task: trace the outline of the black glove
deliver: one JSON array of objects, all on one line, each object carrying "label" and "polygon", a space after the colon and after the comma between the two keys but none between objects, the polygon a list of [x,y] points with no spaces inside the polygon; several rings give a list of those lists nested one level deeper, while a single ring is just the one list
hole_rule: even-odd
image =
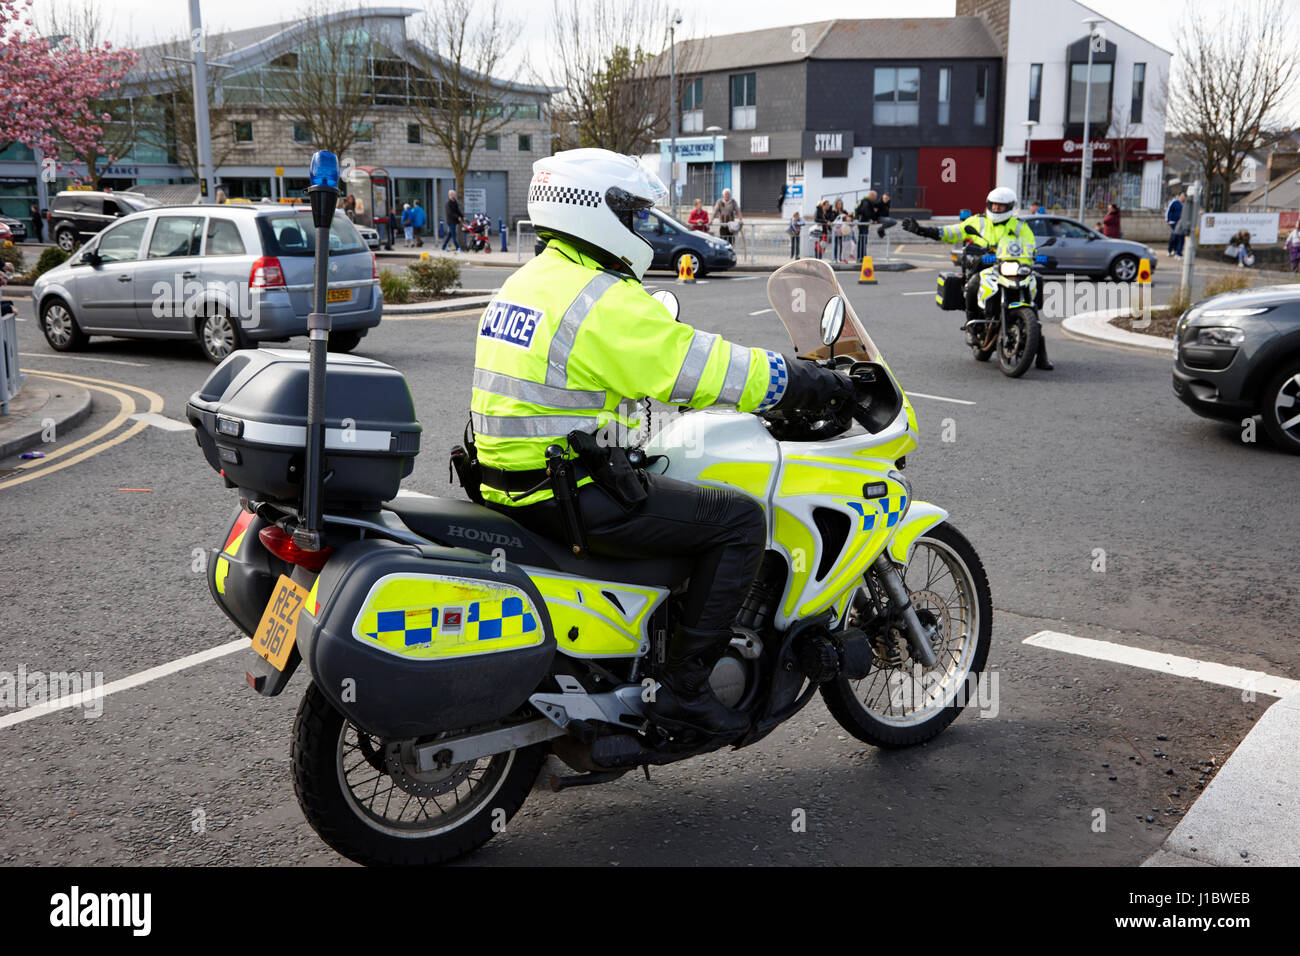
[{"label": "black glove", "polygon": [[854,398],[854,388],[848,377],[839,372],[822,366],[813,361],[786,355],[787,379],[785,392],[774,409],[781,411],[799,410],[808,411],[820,411],[830,406],[843,406]]},{"label": "black glove", "polygon": [[919,229],[917,221],[911,217],[907,217],[902,220],[901,225],[904,230],[911,233],[919,234]]}]

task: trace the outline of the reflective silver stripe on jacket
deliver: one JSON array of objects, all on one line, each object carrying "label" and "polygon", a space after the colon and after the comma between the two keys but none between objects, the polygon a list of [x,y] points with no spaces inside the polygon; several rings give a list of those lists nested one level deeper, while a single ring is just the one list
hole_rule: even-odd
[{"label": "reflective silver stripe on jacket", "polygon": [[669,399],[670,404],[688,404],[695,392],[702,377],[714,344],[720,338],[717,334],[696,330],[692,337],[690,345]]},{"label": "reflective silver stripe on jacket", "polygon": [[564,313],[552,339],[548,353],[546,384],[563,388],[567,383],[567,362],[572,351],[580,325],[594,307],[598,299],[610,288],[620,281],[614,274],[600,271],[586,284]]},{"label": "reflective silver stripe on jacket", "polygon": [[475,412],[470,415],[474,432],[480,435],[507,438],[554,437],[564,436],[575,430],[594,432],[599,426],[599,420],[594,417],[555,415],[533,416],[490,416]]},{"label": "reflective silver stripe on jacket", "polygon": [[751,355],[749,348],[730,343],[730,357],[723,385],[718,400],[718,404],[735,406],[740,400],[747,381]]},{"label": "reflective silver stripe on jacket", "polygon": [[473,388],[493,394],[553,408],[598,411],[604,408],[607,392],[572,389],[542,384],[476,367],[473,378]]}]

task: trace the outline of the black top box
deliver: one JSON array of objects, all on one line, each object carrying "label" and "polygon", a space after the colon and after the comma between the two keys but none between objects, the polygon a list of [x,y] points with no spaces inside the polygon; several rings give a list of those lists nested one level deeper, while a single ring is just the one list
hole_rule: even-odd
[{"label": "black top box", "polygon": [[[216,367],[187,404],[187,419],[196,427],[196,437],[210,465],[252,499],[296,503],[300,498],[305,456],[309,360],[307,351],[284,349],[237,350]],[[325,406],[324,500],[326,504],[373,508],[397,495],[401,480],[412,472],[421,432],[405,377],[389,365],[361,357],[330,354],[327,363]]]}]

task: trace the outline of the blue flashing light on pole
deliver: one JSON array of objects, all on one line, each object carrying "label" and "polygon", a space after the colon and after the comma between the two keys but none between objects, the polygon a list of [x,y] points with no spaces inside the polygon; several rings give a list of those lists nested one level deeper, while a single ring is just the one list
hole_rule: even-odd
[{"label": "blue flashing light on pole", "polygon": [[311,185],[333,189],[337,189],[340,178],[339,160],[335,154],[327,150],[321,150],[314,153],[311,159],[309,177]]}]

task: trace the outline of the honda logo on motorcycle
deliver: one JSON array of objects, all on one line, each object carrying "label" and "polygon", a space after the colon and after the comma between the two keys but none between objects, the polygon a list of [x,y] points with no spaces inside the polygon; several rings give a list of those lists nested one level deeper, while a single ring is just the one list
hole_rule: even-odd
[{"label": "honda logo on motorcycle", "polygon": [[467,540],[510,547],[523,548],[523,542],[519,537],[495,532],[485,531],[473,528],[452,525],[447,528],[448,537],[459,537]]}]

